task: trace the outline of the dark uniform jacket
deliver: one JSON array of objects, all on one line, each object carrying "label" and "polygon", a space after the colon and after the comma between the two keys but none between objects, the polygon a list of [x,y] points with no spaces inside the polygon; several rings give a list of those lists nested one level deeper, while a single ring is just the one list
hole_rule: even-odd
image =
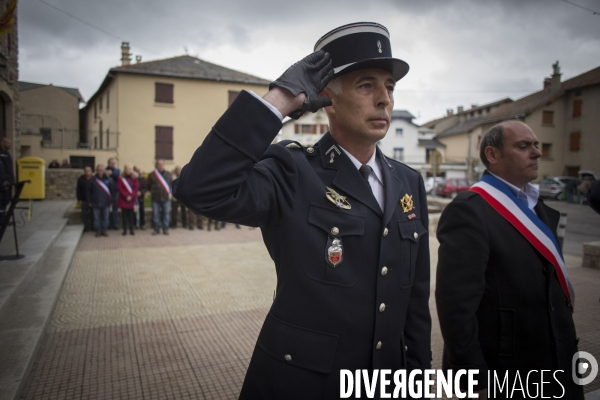
[{"label": "dark uniform jacket", "polygon": [[[146,183],[147,190],[151,192],[151,200],[161,202],[170,201],[170,195],[165,190],[163,186],[159,180],[155,175],[154,170],[148,174],[148,177]],[[170,172],[165,170],[161,173],[163,177],[169,186],[171,185],[172,181],[172,177]]]},{"label": "dark uniform jacket", "polygon": [[88,201],[92,206],[94,208],[101,208],[110,207],[112,204],[112,196],[116,191],[116,187],[113,179],[109,176],[105,174],[100,179],[107,187],[111,194],[110,198],[103,189],[99,185],[95,180],[95,179],[99,178],[97,174],[92,177],[88,186],[88,193],[87,197]]},{"label": "dark uniform jacket", "polygon": [[15,183],[14,168],[12,158],[9,152],[5,150],[0,148],[0,160],[4,167],[4,172],[1,179],[0,184],[6,181],[8,181],[10,185]]},{"label": "dark uniform jacket", "polygon": [[[443,361],[444,369],[479,369],[482,386],[486,387],[488,369],[503,377],[510,370],[509,384],[512,388],[518,370],[524,386],[529,370],[565,370],[558,376],[566,394],[562,399],[583,399],[582,387],[575,385],[571,376],[571,360],[577,349],[577,339],[572,315],[567,298],[560,285],[554,267],[504,218],[477,193],[469,191],[461,194],[445,208],[439,221],[437,235],[440,243],[436,285],[436,300],[441,329],[445,343]],[[556,234],[560,214],[547,206],[540,200],[535,208],[536,215]],[[551,374],[545,373],[544,396],[560,396],[563,391]],[[529,382],[540,384],[540,373],[534,373]],[[513,393],[512,399],[523,398],[521,391]],[[496,398],[507,398],[505,391],[501,396],[497,390]],[[530,386],[530,394],[533,398],[535,388]]]},{"label": "dark uniform jacket", "polygon": [[[277,285],[275,297],[258,339],[240,396],[244,399],[339,399],[340,369],[420,369],[429,367],[431,359],[430,343],[431,323],[429,309],[430,274],[427,206],[423,182],[419,174],[398,162],[387,159],[377,150],[385,188],[385,213],[381,209],[368,185],[351,161],[327,133],[313,148],[303,148],[295,143],[270,145],[282,125],[278,118],[258,100],[243,91],[217,123],[174,184],[176,197],[194,212],[218,220],[228,221],[261,228],[265,244],[275,264]],[[334,238],[342,239],[342,262],[334,268],[327,263],[327,250]],[[345,196],[352,209],[340,209],[326,198],[326,186]],[[404,213],[399,200],[412,195],[414,209]]]},{"label": "dark uniform jacket", "polygon": [[76,192],[77,199],[78,201],[87,202],[88,188],[89,184],[93,183],[92,179],[95,177],[93,175],[90,179],[86,179],[85,175],[81,175],[78,179],[77,183]]}]

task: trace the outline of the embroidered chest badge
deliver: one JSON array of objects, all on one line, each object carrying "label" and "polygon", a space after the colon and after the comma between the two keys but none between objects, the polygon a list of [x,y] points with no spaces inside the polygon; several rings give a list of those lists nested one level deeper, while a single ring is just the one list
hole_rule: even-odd
[{"label": "embroidered chest badge", "polygon": [[351,204],[346,200],[346,196],[343,196],[338,193],[334,190],[332,188],[326,187],[327,191],[326,194],[326,198],[338,207],[338,208],[343,209],[350,210],[351,208]]},{"label": "embroidered chest badge", "polygon": [[399,201],[402,207],[404,212],[406,213],[414,209],[413,198],[412,200],[412,195],[405,194],[403,198]]}]

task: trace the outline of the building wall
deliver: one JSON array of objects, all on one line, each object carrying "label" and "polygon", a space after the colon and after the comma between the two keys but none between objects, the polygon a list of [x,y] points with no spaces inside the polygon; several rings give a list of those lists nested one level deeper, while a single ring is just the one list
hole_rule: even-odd
[{"label": "building wall", "polygon": [[[229,104],[229,91],[251,90],[261,96],[267,92],[267,86],[251,85],[189,79],[161,77],[134,74],[118,73],[109,87],[111,99],[109,111],[106,113],[105,92],[102,95],[104,103],[102,115],[98,109],[98,118],[93,119],[93,104],[90,104],[88,112],[88,129],[93,132],[98,130],[101,119],[104,130],[109,129],[118,135],[117,161],[119,166],[126,164],[137,164],[145,171],[150,171],[154,168],[155,150],[155,126],[173,126],[173,160],[166,160],[165,164],[168,170],[177,165],[183,165],[188,162],[218,119],[225,111]],[[155,103],[155,82],[174,84],[173,104]]]},{"label": "building wall", "polygon": [[[298,142],[305,146],[311,146],[318,142],[329,129],[329,121],[326,113],[322,108],[315,113],[307,112],[297,120],[291,119],[285,122],[279,135],[276,141],[285,140],[293,140]],[[302,133],[302,125],[311,125],[316,133]],[[322,129],[326,132],[321,133]],[[296,133],[297,129],[300,133]]]},{"label": "building wall", "polygon": [[94,157],[93,169],[98,164],[106,164],[109,157],[117,157],[117,152],[115,151],[98,150],[81,148],[82,149],[69,149],[49,148],[41,147],[39,135],[21,135],[21,157],[31,156],[40,157],[46,161],[46,168],[52,160],[57,160],[62,164],[62,160],[66,159],[70,160],[70,156],[81,157]]},{"label": "building wall", "polygon": [[[402,160],[397,160],[409,164],[422,164],[426,162],[425,148],[418,146],[418,127],[404,119],[396,118],[391,121],[390,127],[385,137],[379,142],[379,146],[384,155],[394,159],[394,148],[400,148],[404,149],[404,155]],[[397,135],[397,129],[402,129],[402,135]]]},{"label": "building wall", "polygon": [[21,114],[31,114],[47,116],[51,116],[57,119],[60,123],[63,129],[79,131],[79,100],[75,97],[62,89],[50,85],[25,91],[20,93],[21,105]]},{"label": "building wall", "polygon": [[[12,141],[11,154],[14,161],[20,156],[20,100],[18,86],[18,13],[15,13],[12,30],[9,33],[0,33],[0,95],[4,99],[6,106],[5,112],[6,120],[6,136]],[[0,10],[6,10],[11,0],[0,0]]]}]

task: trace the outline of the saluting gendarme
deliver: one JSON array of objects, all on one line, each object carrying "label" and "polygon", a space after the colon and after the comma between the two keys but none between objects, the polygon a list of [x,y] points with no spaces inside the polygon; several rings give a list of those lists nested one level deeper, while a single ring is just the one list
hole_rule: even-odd
[{"label": "saluting gendarme", "polygon": [[[376,23],[355,23],[332,30],[317,42],[315,52],[292,66],[270,86],[270,90],[262,99],[244,90],[219,120],[174,184],[174,196],[192,210],[210,218],[260,227],[277,274],[276,295],[257,342],[240,395],[241,399],[334,399],[340,396],[340,370],[375,369],[425,369],[430,367],[431,355],[430,345],[431,323],[428,305],[430,277],[427,205],[423,182],[419,173],[383,155],[375,144],[387,134],[394,102],[393,93],[396,82],[409,71],[405,61],[392,58],[388,29]],[[281,128],[283,115],[297,118],[307,111],[315,111],[324,106],[329,119],[330,131],[313,147],[305,148],[291,140],[269,145]]]}]

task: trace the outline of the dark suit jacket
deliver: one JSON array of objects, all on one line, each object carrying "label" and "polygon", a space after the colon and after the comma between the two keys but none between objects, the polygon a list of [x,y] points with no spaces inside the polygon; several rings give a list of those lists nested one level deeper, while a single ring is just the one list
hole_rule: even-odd
[{"label": "dark suit jacket", "polygon": [[[431,323],[428,305],[430,279],[427,203],[422,179],[418,173],[399,163],[386,158],[378,151],[385,189],[385,213],[381,210],[368,185],[351,161],[327,133],[313,148],[303,148],[295,143],[269,145],[282,126],[277,117],[259,101],[243,91],[221,118],[175,182],[174,196],[196,213],[218,220],[260,227],[277,274],[276,296],[259,336],[240,397],[246,399],[338,399],[340,369],[409,368],[428,368],[431,360],[430,343]],[[343,260],[335,269],[326,263],[327,249],[335,237],[342,240]],[[339,209],[326,198],[326,186],[347,197],[351,210]],[[405,213],[399,202],[404,195],[412,196],[415,209]]]},{"label": "dark suit jacket", "polygon": [[[493,370],[504,376],[504,371],[519,371],[524,382],[529,370],[564,370],[559,379],[566,392],[564,399],[583,399],[582,387],[574,385],[571,375],[571,358],[577,350],[577,339],[572,315],[567,298],[560,285],[554,267],[506,220],[477,193],[468,191],[460,194],[443,212],[439,222],[437,236],[440,243],[436,285],[436,300],[441,328],[445,343],[443,361],[444,369],[479,369],[483,388],[487,386],[487,370]],[[560,214],[547,206],[540,200],[535,209],[537,215],[555,234]],[[547,373],[543,379],[553,383],[545,385],[544,397],[553,392],[557,397],[563,391]],[[518,391],[513,398],[520,398]],[[538,374],[536,380],[540,383]]]}]

